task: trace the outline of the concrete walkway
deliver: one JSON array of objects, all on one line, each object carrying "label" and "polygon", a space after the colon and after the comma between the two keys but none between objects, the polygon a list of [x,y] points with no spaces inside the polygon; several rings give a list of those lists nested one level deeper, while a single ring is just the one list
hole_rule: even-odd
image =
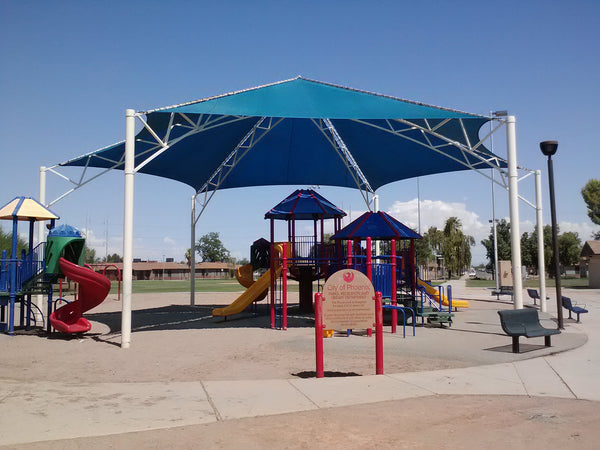
[{"label": "concrete walkway", "polygon": [[[3,380],[0,384],[0,404],[5,412],[0,417],[0,445],[16,445],[31,442],[113,434],[206,423],[232,419],[286,413],[443,394],[543,396],[600,401],[600,290],[578,290],[569,292],[582,303],[586,303],[590,313],[582,315],[582,324],[566,321],[567,327],[575,327],[588,335],[588,342],[580,347],[566,352],[506,363],[436,371],[364,376],[355,377],[227,381],[78,384],[55,382],[26,383]],[[454,296],[465,298],[472,294],[459,284],[454,287]],[[554,337],[553,344],[561,339],[560,335]],[[552,304],[548,312],[555,314]]]}]

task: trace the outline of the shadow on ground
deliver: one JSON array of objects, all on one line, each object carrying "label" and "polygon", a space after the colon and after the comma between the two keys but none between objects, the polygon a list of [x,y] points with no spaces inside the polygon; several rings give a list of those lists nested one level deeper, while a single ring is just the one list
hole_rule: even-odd
[{"label": "shadow on ground", "polygon": [[[173,305],[138,310],[132,311],[132,332],[174,330],[226,328],[270,328],[270,311],[268,305],[258,305],[254,308],[239,314],[225,318],[212,316],[212,310],[223,305]],[[121,333],[121,311],[110,312],[85,315],[89,320],[104,324],[111,330],[107,334]],[[299,327],[314,327],[314,321],[312,315],[300,313],[297,306],[292,306],[288,311],[288,328]],[[278,322],[276,327],[281,327]]]}]

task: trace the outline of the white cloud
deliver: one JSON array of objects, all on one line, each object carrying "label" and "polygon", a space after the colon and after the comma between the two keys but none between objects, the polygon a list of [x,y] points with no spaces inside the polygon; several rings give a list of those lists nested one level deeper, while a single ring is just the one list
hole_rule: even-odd
[{"label": "white cloud", "polygon": [[559,222],[559,229],[560,233],[569,232],[577,232],[583,244],[586,240],[592,240],[592,234],[600,231],[600,227],[594,225],[590,223],[579,223],[563,222]]},{"label": "white cloud", "polygon": [[94,230],[84,228],[80,230],[83,234],[86,240],[86,246],[95,250],[97,258],[105,258],[107,251],[109,255],[116,253],[122,255],[122,236],[109,236],[108,241],[108,247],[107,242],[106,235],[98,236],[95,235]]},{"label": "white cloud", "polygon": [[[476,245],[472,247],[472,260],[474,264],[485,262],[485,249],[479,242],[489,236],[490,224],[482,221],[476,213],[468,210],[466,203],[454,202],[445,202],[438,200],[422,200],[420,204],[420,226],[422,235],[431,227],[443,228],[448,218],[452,217],[456,217],[461,221],[464,233],[474,237]],[[418,201],[416,198],[407,202],[398,201],[394,202],[388,212],[391,215],[406,225],[418,231],[419,219],[419,208]]]},{"label": "white cloud", "polygon": [[163,239],[163,242],[169,246],[176,246],[177,244],[175,240],[167,236],[166,235]]}]

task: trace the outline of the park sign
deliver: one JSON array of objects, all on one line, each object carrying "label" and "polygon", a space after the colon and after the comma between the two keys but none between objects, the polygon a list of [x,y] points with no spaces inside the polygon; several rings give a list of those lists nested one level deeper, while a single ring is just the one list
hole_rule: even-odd
[{"label": "park sign", "polygon": [[368,329],[373,327],[375,322],[374,289],[370,280],[361,272],[350,269],[344,269],[334,273],[327,281],[323,288],[323,300],[322,304],[323,316],[323,328],[328,329]]}]

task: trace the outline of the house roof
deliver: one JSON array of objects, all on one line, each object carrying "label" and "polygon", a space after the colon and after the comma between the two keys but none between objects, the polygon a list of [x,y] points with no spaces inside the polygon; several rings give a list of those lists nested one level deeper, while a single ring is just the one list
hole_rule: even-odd
[{"label": "house roof", "polygon": [[588,257],[593,256],[600,255],[600,241],[596,240],[592,241],[586,241],[582,249],[581,254],[582,257]]}]

